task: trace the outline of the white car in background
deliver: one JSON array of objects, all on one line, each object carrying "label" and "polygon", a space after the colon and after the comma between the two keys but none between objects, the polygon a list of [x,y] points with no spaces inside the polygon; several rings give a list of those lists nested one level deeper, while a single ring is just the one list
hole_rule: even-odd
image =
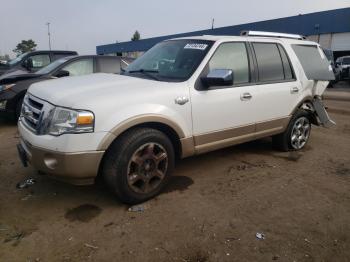
[{"label": "white car in background", "polygon": [[92,184],[99,173],[124,203],[139,203],[157,195],[165,185],[174,167],[175,159],[182,158],[265,137],[272,136],[274,144],[282,150],[301,150],[310,138],[311,124],[328,126],[331,122],[319,99],[330,80],[335,79],[327,58],[317,43],[304,40],[302,36],[261,32],[246,32],[241,36],[208,36],[192,37],[169,40],[159,43],[130,65],[123,75],[98,74],[71,78],[66,78],[33,84],[28,90],[18,125],[21,139],[17,149],[25,166],[28,162],[38,170],[54,177],[77,184]]}]

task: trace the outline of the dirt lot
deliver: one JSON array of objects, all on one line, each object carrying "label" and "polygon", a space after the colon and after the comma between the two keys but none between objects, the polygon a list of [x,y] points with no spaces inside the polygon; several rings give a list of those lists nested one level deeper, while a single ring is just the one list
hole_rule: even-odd
[{"label": "dirt lot", "polygon": [[[330,114],[338,124],[333,129],[314,128],[308,146],[300,153],[283,153],[272,150],[269,138],[183,160],[178,165],[170,186],[158,197],[144,204],[145,212],[131,212],[103,187],[76,187],[61,183],[36,174],[31,168],[23,169],[17,157],[15,146],[18,139],[15,124],[3,120],[0,125],[0,261],[287,261],[349,261],[350,257],[350,114]],[[16,183],[31,176],[38,181],[27,189],[16,189]],[[265,240],[259,240],[255,237],[257,232],[265,234]]]}]

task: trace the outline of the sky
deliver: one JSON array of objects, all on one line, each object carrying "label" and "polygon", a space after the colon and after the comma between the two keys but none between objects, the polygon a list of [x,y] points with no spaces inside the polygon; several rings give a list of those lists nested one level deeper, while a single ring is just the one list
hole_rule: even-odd
[{"label": "sky", "polygon": [[0,55],[10,54],[11,58],[15,55],[12,51],[19,42],[24,39],[33,39],[37,44],[37,50],[49,48],[46,22],[50,22],[52,49],[72,50],[77,51],[81,54],[95,54],[97,45],[128,41],[137,29],[143,38],[201,30],[211,28],[211,20],[215,18],[215,27],[220,27],[283,17],[346,7],[350,7],[350,0],[246,0],[242,1],[232,0],[201,1],[195,0],[148,0],[144,1],[90,0],[0,0]]}]

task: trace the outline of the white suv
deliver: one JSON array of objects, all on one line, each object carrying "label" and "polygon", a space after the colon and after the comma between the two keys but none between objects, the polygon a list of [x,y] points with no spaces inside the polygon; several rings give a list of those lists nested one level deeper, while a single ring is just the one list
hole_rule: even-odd
[{"label": "white suv", "polygon": [[334,79],[333,73],[325,56],[318,44],[304,40],[299,36],[273,33],[247,32],[242,36],[203,36],[169,40],[159,43],[130,65],[123,75],[103,74],[58,79],[33,84],[26,95],[18,125],[21,138],[18,150],[24,166],[28,162],[42,173],[76,184],[92,184],[99,173],[121,200],[127,203],[136,203],[144,201],[158,194],[167,181],[177,158],[182,158],[269,136],[273,136],[273,141],[281,150],[298,150],[303,148],[309,139],[312,123],[318,125],[331,123],[318,97],[324,92],[329,80]]}]

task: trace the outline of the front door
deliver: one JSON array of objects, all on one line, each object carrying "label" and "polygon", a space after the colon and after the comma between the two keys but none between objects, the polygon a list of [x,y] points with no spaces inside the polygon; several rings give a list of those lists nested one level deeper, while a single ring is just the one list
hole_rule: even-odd
[{"label": "front door", "polygon": [[242,42],[229,42],[219,45],[206,66],[204,74],[214,69],[229,69],[233,70],[234,78],[234,82],[232,86],[212,86],[203,90],[199,79],[196,84],[196,87],[191,89],[192,114],[193,124],[193,130],[195,146],[198,153],[204,152],[245,141],[252,137],[255,131],[256,111],[255,101],[256,87],[251,81],[250,66],[251,62],[248,55],[247,43]]}]

